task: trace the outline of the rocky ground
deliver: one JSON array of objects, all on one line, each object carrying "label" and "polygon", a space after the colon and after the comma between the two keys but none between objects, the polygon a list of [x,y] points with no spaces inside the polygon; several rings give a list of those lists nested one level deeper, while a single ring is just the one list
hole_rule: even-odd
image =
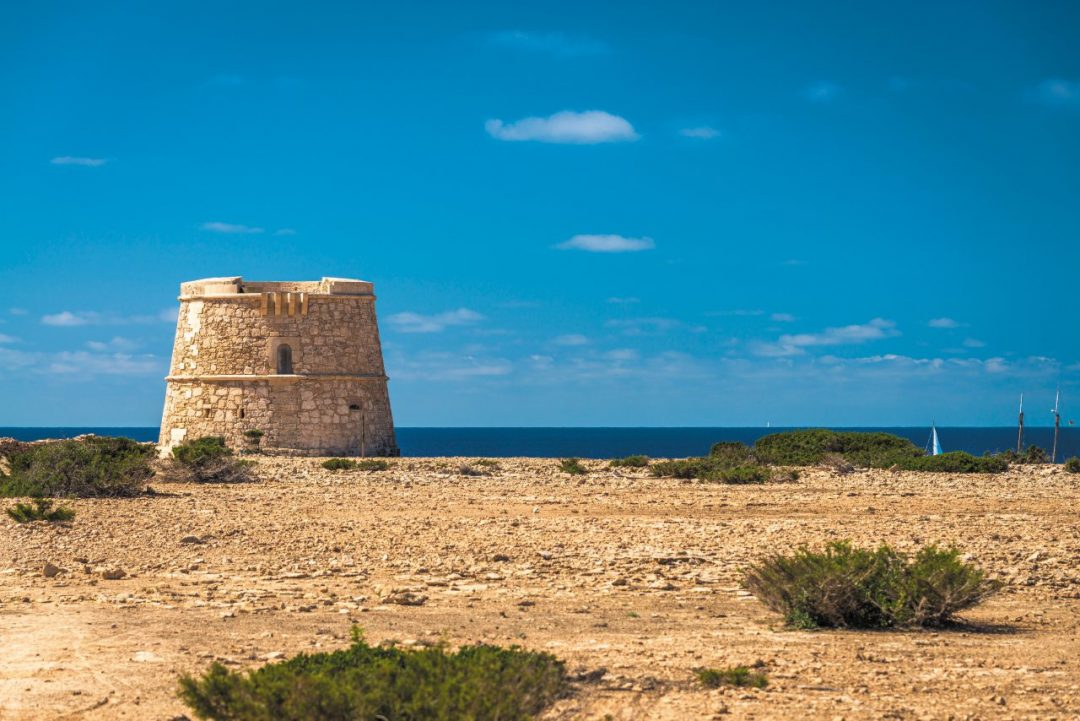
[{"label": "rocky ground", "polygon": [[[463,476],[458,467],[476,459],[400,459],[386,473],[328,472],[314,459],[259,459],[260,482],[232,486],[155,485],[156,495],[134,499],[71,501],[77,515],[72,524],[23,524],[0,516],[0,719],[182,719],[186,711],[175,695],[178,674],[203,670],[214,660],[241,669],[301,652],[346,646],[351,626],[360,625],[369,641],[517,644],[559,655],[582,680],[545,718],[580,719],[901,719],[1080,719],[1080,478],[1047,468],[1024,468],[998,476],[957,476],[877,471],[841,476],[810,470],[796,483],[748,487],[699,484],[657,479],[592,462],[588,477],[562,475],[550,459],[506,459],[488,476]],[[1001,593],[967,615],[968,627],[940,631],[870,632],[792,631],[739,586],[741,567],[766,553],[841,538],[913,549],[925,543],[957,544],[1005,584]],[[692,678],[694,667],[758,664],[771,681],[766,690],[703,690]]]}]

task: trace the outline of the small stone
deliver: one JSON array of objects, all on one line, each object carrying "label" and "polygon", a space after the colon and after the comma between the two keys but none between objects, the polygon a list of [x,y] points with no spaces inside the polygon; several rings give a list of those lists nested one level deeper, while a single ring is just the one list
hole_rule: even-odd
[{"label": "small stone", "polygon": [[118,580],[124,578],[127,574],[123,569],[116,567],[110,567],[102,570],[100,574],[104,580]]},{"label": "small stone", "polygon": [[542,559],[547,560],[551,560],[553,554],[549,551],[542,550],[537,553]]},{"label": "small stone", "polygon": [[181,538],[180,541],[181,544],[200,544],[204,542],[199,536],[193,535],[186,535]]},{"label": "small stone", "polygon": [[46,562],[43,568],[42,573],[46,578],[53,578],[61,572],[60,568],[50,562]]},{"label": "small stone", "polygon": [[510,558],[508,555],[499,553],[500,554],[494,554],[492,558],[493,562],[509,562]]},{"label": "small stone", "polygon": [[383,603],[387,603],[408,606],[419,606],[424,604],[428,599],[427,595],[420,594],[410,591],[398,591],[390,594],[381,600]]}]

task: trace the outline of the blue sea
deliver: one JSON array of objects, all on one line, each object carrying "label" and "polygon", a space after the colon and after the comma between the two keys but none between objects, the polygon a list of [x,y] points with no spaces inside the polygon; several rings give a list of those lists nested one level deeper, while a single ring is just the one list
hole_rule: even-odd
[{"label": "blue sea", "polygon": [[[751,443],[763,435],[791,429],[754,427],[616,428],[588,427],[576,428],[445,428],[399,427],[396,431],[402,455],[418,457],[460,456],[485,457],[557,457],[610,458],[638,454],[661,458],[706,454],[712,443],[723,440]],[[937,430],[944,451],[962,450],[977,455],[1016,447],[1016,429],[1008,427],[944,427]],[[157,441],[157,427],[129,427],[95,428],[91,427],[43,428],[0,427],[0,436],[26,440],[73,437],[85,433],[127,437],[141,441]],[[921,448],[927,444],[930,429],[913,427],[840,428],[836,430],[882,431],[909,438]],[[1059,441],[1058,460],[1080,455],[1080,428],[1062,427]],[[1038,445],[1050,451],[1053,428],[1032,427],[1025,430],[1025,445]]]}]

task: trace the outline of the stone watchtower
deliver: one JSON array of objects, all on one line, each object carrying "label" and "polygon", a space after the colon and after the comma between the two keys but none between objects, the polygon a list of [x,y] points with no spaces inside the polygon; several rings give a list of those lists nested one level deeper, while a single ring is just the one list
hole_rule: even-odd
[{"label": "stone watchtower", "polygon": [[224,436],[231,447],[245,447],[245,431],[263,431],[262,448],[287,449],[303,455],[398,455],[376,318],[372,282],[333,278],[307,282],[246,282],[240,276],[192,281],[181,284],[180,307],[160,434],[162,453],[181,442],[207,436]]}]

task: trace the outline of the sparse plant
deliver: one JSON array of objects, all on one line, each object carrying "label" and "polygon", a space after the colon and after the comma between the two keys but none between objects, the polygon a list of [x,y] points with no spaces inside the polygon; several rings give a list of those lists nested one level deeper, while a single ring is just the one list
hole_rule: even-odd
[{"label": "sparse plant", "polygon": [[659,477],[669,477],[706,482],[736,484],[763,483],[769,480],[773,475],[767,467],[750,463],[734,466],[730,465],[730,457],[707,456],[656,462],[650,468],[652,475]]},{"label": "sparse plant", "polygon": [[227,446],[223,437],[214,436],[200,438],[175,446],[172,450],[172,463],[165,466],[164,475],[166,480],[177,482],[212,483],[229,483],[248,482],[254,479],[252,472],[253,462],[235,458],[231,449]]},{"label": "sparse plant", "polygon": [[256,429],[251,429],[244,431],[243,436],[247,445],[246,452],[251,453],[259,453],[261,440],[265,434],[262,430]]},{"label": "sparse plant", "polygon": [[8,474],[0,478],[0,497],[101,497],[132,496],[142,492],[153,473],[151,462],[155,452],[154,447],[125,438],[89,436],[85,438],[34,444],[25,444],[15,449],[7,456],[9,468]]},{"label": "sparse plant", "polygon": [[553,656],[516,647],[505,648],[484,644],[465,646],[452,652],[444,645],[413,649],[367,645],[356,631],[351,647],[332,653],[302,654],[280,663],[272,663],[251,671],[232,671],[215,662],[202,676],[184,675],[180,680],[180,697],[199,718],[220,721],[329,721],[359,719],[395,719],[421,721],[526,721],[536,717],[568,690],[564,664]]},{"label": "sparse plant", "polygon": [[783,614],[790,625],[801,628],[831,627],[884,628],[911,626],[940,626],[950,621],[955,614],[980,602],[997,589],[997,584],[988,580],[981,569],[960,559],[958,550],[926,546],[912,558],[885,545],[873,550],[855,548],[848,542],[833,542],[820,552],[801,549],[790,555],[773,555],[755,564],[746,572],[745,585],[767,607]]},{"label": "sparse plant", "polygon": [[797,482],[801,476],[800,470],[793,468],[779,468],[773,470],[771,476],[770,480],[777,483],[792,483]]},{"label": "sparse plant", "polygon": [[714,479],[707,479],[729,484],[761,484],[770,479],[770,473],[768,469],[762,466],[748,465],[743,465],[720,470],[716,473]]},{"label": "sparse plant", "polygon": [[709,456],[720,462],[724,462],[732,466],[745,465],[755,461],[754,453],[752,449],[744,443],[736,441],[721,441],[715,443],[711,446]]},{"label": "sparse plant", "polygon": [[17,503],[14,507],[6,509],[7,515],[17,522],[22,523],[38,521],[55,522],[71,521],[75,515],[74,510],[66,507],[52,508],[53,501],[45,498],[34,498],[30,504],[22,503]]},{"label": "sparse plant", "polygon": [[573,457],[569,458],[560,459],[559,468],[562,472],[572,475],[583,475],[588,473],[588,469],[582,464],[579,458]]},{"label": "sparse plant", "polygon": [[390,468],[390,465],[387,461],[379,459],[363,459],[356,462],[356,469],[363,471],[375,472],[384,471]]},{"label": "sparse plant", "polygon": [[357,463],[355,460],[344,458],[331,458],[324,460],[321,464],[322,468],[333,471],[342,470],[355,470],[357,467]]},{"label": "sparse plant", "polygon": [[907,439],[887,433],[841,432],[824,429],[812,429],[777,433],[764,436],[754,443],[753,452],[759,462],[785,466],[811,466],[820,463],[827,454],[839,454],[854,466],[885,468],[901,463],[906,459],[921,456],[923,451]]},{"label": "sparse plant", "polygon": [[1064,470],[1069,473],[1076,474],[1080,474],[1080,458],[1074,456],[1065,461],[1064,466]]},{"label": "sparse plant", "polygon": [[756,672],[745,666],[735,666],[721,669],[709,668],[699,668],[694,670],[695,676],[704,687],[712,689],[724,686],[763,688],[769,684],[765,673]]},{"label": "sparse plant", "polygon": [[922,456],[906,459],[898,465],[905,470],[958,473],[999,473],[1008,470],[1008,462],[997,456],[987,456],[977,457],[962,451],[955,451],[934,456]]},{"label": "sparse plant", "polygon": [[855,471],[855,467],[844,456],[839,453],[825,453],[816,465],[820,468],[832,471],[840,475],[847,475]]},{"label": "sparse plant", "polygon": [[465,476],[475,477],[480,476],[487,476],[491,475],[491,471],[485,467],[466,463],[459,466],[457,470],[458,474]]},{"label": "sparse plant", "polygon": [[650,461],[649,457],[644,455],[632,455],[621,458],[612,459],[608,465],[612,468],[648,468]]}]

